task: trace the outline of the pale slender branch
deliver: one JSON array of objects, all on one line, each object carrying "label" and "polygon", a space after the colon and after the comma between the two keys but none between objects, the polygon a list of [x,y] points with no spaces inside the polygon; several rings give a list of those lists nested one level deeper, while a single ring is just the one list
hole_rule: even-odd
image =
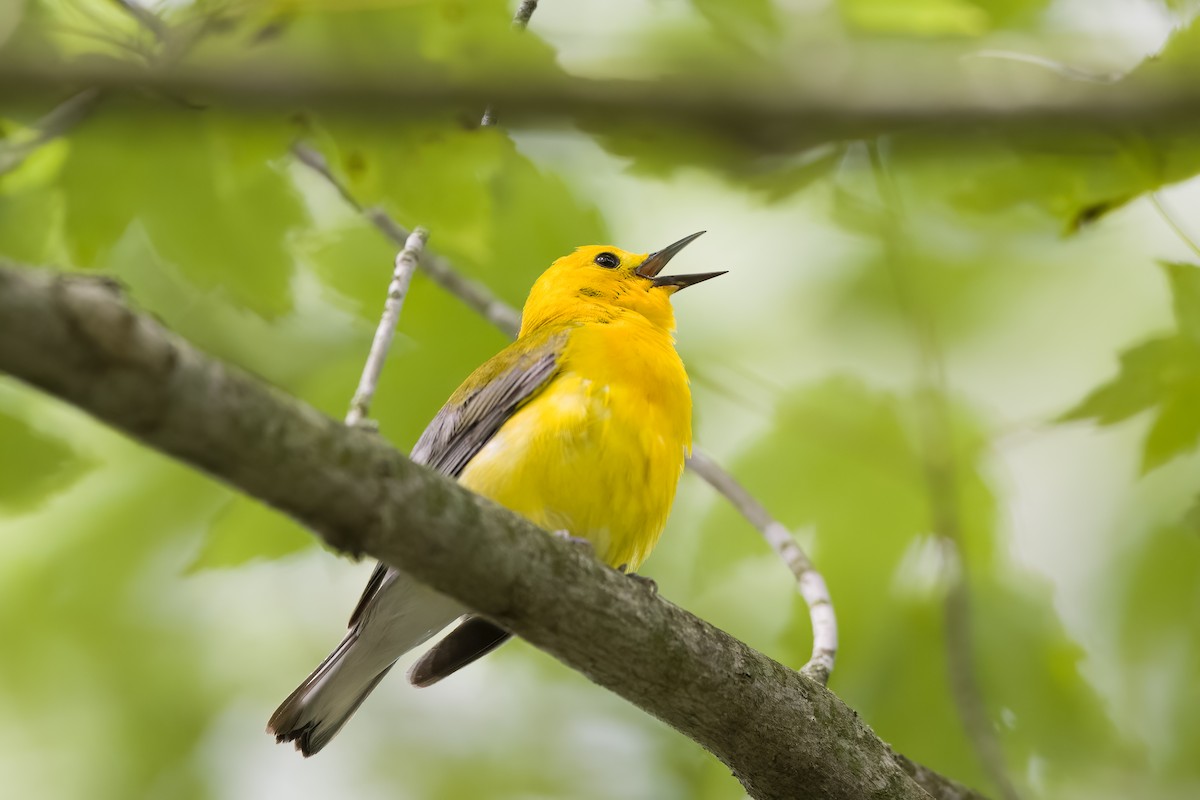
[{"label": "pale slender branch", "polygon": [[1169,209],[1160,192],[1150,192],[1149,199],[1163,220],[1182,241],[1200,258],[1200,244],[1183,226]]},{"label": "pale slender branch", "polygon": [[[522,0],[513,18],[513,28],[518,32],[526,29],[534,12],[538,5],[538,0]],[[481,119],[480,127],[487,127],[495,125],[495,117],[493,105],[489,104],[485,109]]]},{"label": "pale slender branch", "polygon": [[1019,800],[1019,794],[1009,774],[1003,749],[987,713],[974,659],[969,576],[963,556],[963,539],[952,414],[947,402],[948,390],[941,345],[931,319],[907,274],[902,250],[906,247],[900,198],[887,170],[877,140],[865,143],[885,217],[885,260],[891,273],[901,312],[911,327],[920,357],[918,428],[919,450],[932,519],[932,529],[942,551],[947,588],[943,605],[946,654],[952,694],[961,723],[984,769],[1005,800]]},{"label": "pale slender branch", "polygon": [[528,26],[531,17],[538,6],[538,0],[522,0],[514,16],[513,23],[514,27],[519,30],[523,30]]},{"label": "pale slender branch", "polygon": [[[304,403],[202,353],[126,305],[112,281],[0,265],[0,370],[74,405],[153,448],[205,472],[293,517],[337,550],[379,558],[484,615],[700,743],[725,763],[754,799],[929,800],[926,793],[864,722],[832,693],[674,605],[576,547],[548,535],[523,518],[406,459],[379,437],[330,419]],[[940,798],[956,797],[953,782],[930,773],[924,778]]]},{"label": "pale slender branch", "polygon": [[[462,275],[445,259],[425,249],[418,263],[419,268],[438,285],[508,335],[515,336],[520,326],[520,312],[499,298],[484,285]],[[361,205],[350,190],[335,174],[322,154],[304,143],[297,142],[292,147],[292,153],[299,161],[322,176],[343,198],[349,205],[357,210],[385,236],[398,246],[403,246],[410,233],[381,208],[367,208]]]},{"label": "pale slender branch", "polygon": [[408,237],[403,247],[395,259],[393,275],[387,291],[387,297],[382,315],[376,330],[360,380],[345,421],[350,426],[362,424],[369,414],[370,406],[377,387],[412,278],[417,266],[418,259],[428,238],[428,231],[418,226]]},{"label": "pale slender branch", "polygon": [[800,671],[825,685],[834,667],[838,644],[837,623],[833,603],[824,579],[787,528],[772,517],[765,507],[759,502],[730,474],[722,468],[703,450],[694,449],[687,465],[720,493],[760,532],[769,545],[790,569],[796,578],[798,589],[808,606],[813,634],[812,656]]}]

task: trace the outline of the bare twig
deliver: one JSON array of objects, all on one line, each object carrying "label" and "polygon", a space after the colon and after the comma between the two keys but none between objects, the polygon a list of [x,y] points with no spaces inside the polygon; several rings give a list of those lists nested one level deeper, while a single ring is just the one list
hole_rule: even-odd
[{"label": "bare twig", "polygon": [[384,308],[360,380],[345,421],[347,425],[353,426],[362,424],[369,414],[370,407],[394,334],[408,289],[417,266],[418,259],[428,238],[428,231],[418,226],[407,238],[403,248],[396,256],[392,280],[389,284]]},{"label": "bare twig", "polygon": [[[531,17],[538,5],[538,0],[522,0],[513,19],[513,28],[517,31],[523,31],[528,25]],[[495,125],[495,117],[493,105],[488,104],[482,116],[480,127],[487,127]]]},{"label": "bare twig", "polygon": [[531,17],[538,6],[538,0],[522,0],[516,13],[513,20],[513,26],[519,30],[525,29],[528,25]]},{"label": "bare twig", "polygon": [[962,724],[986,773],[1006,800],[1019,800],[1020,796],[1008,772],[1002,747],[987,714],[973,656],[969,577],[962,553],[964,542],[962,530],[953,425],[941,347],[937,333],[905,271],[904,260],[900,252],[905,246],[900,198],[889,176],[877,140],[865,143],[886,219],[885,234],[886,257],[902,313],[911,327],[920,355],[918,426],[919,448],[932,517],[932,528],[942,550],[948,585],[943,605],[947,658],[952,694]]},{"label": "bare twig", "polygon": [[[419,268],[437,284],[477,313],[510,336],[515,336],[520,326],[520,315],[518,311],[498,297],[485,286],[462,275],[445,259],[424,249],[418,263]],[[404,245],[410,232],[388,215],[382,208],[365,208],[333,171],[322,154],[302,142],[296,142],[291,149],[293,154],[300,162],[322,176],[342,197],[349,205],[357,210],[386,237],[399,247]]]},{"label": "bare twig", "polygon": [[688,466],[720,493],[753,525],[794,574],[798,588],[809,609],[813,635],[812,656],[800,671],[825,685],[833,669],[838,645],[837,623],[833,604],[824,579],[787,528],[772,517],[763,505],[759,502],[730,474],[723,469],[705,451],[695,448],[688,462]]}]

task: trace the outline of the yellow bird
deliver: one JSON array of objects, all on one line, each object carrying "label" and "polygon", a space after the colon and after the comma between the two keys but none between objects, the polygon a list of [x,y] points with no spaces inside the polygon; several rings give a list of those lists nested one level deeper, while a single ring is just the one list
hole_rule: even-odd
[{"label": "yellow bird", "polygon": [[[613,567],[634,572],[651,552],[663,530],[691,441],[691,398],[685,369],[674,347],[675,321],[669,297],[679,290],[724,273],[661,276],[663,267],[702,231],[651,254],[634,254],[609,246],[585,246],[554,262],[533,286],[524,305],[519,338],[477,369],[450,398],[415,444],[410,458],[458,479],[462,485],[521,514],[540,527],[590,541],[598,557]],[[267,725],[279,742],[290,741],[307,757],[325,746],[399,658],[469,611],[396,569],[379,563],[351,617],[347,634],[340,644],[280,706]],[[411,667],[409,678],[417,686],[428,686],[499,646],[511,635],[482,618],[470,616]]]}]

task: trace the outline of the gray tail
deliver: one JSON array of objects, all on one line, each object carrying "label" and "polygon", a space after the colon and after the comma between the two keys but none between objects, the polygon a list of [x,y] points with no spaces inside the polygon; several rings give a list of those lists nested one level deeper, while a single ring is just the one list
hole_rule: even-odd
[{"label": "gray tail", "polygon": [[357,676],[348,668],[353,660],[352,649],[358,638],[357,631],[352,630],[339,645],[280,705],[268,722],[267,732],[275,735],[277,743],[294,742],[297,750],[307,757],[319,752],[337,733],[394,665],[394,661],[372,676]]},{"label": "gray tail", "polygon": [[468,618],[421,657],[409,670],[408,677],[412,684],[419,687],[430,686],[487,654],[511,638],[512,634],[482,618],[473,616]]}]

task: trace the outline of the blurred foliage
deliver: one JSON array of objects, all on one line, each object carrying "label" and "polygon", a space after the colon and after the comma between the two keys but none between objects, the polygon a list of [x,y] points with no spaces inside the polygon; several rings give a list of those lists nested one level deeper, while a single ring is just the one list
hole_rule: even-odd
[{"label": "blurred foliage", "polygon": [[1120,371],[1116,377],[1095,390],[1078,405],[1063,416],[1064,420],[1093,419],[1100,424],[1111,425],[1151,409],[1156,409],[1154,421],[1145,439],[1142,458],[1142,471],[1149,471],[1195,448],[1200,439],[1200,415],[1195,412],[1200,406],[1200,267],[1191,264],[1165,263],[1164,267],[1171,289],[1178,331],[1172,335],[1156,338],[1128,349],[1120,355]]},{"label": "blurred foliage", "polygon": [[[1200,790],[1198,692],[1200,587],[1200,268],[1178,259],[1185,246],[1139,198],[1200,173],[1196,137],[1147,123],[1142,130],[901,130],[866,145],[829,132],[747,141],[624,119],[589,118],[558,132],[479,129],[480,108],[381,122],[371,113],[245,113],[191,97],[101,97],[61,131],[39,127],[70,94],[0,108],[0,257],[38,268],[100,271],[124,282],[134,301],[190,341],[340,418],[346,410],[384,297],[395,249],[338,191],[289,153],[297,139],[317,148],[356,202],[432,230],[431,248],[514,305],[546,263],[579,244],[604,241],[649,250],[676,230],[713,229],[687,256],[732,274],[680,302],[681,340],[696,384],[698,433],[780,520],[798,529],[833,590],[843,639],[832,687],[901,753],[988,789],[949,688],[943,602],[959,565],[971,591],[972,650],[984,703],[1014,780],[1028,797],[1194,797]],[[718,800],[743,796],[727,769],[689,742],[519,642],[427,693],[389,681],[322,758],[302,764],[259,732],[263,718],[335,639],[357,592],[357,572],[327,556],[298,525],[8,380],[0,387],[0,691],[0,770],[15,793],[41,797],[547,797]],[[963,54],[1021,46],[1065,63],[1083,53],[1101,64],[1115,45],[1047,0],[946,0],[626,4],[542,8],[525,34],[510,32],[511,4],[496,0],[203,0],[151,4],[163,26],[156,32],[108,0],[28,0],[0,5],[0,56],[173,66],[297,63],[380,75],[415,58],[430,75],[553,73],[587,44],[586,70],[598,75],[684,74],[833,84],[863,60],[896,58],[900,77],[963,73]],[[807,611],[782,568],[739,515],[686,476],[668,536],[648,568],[667,596],[789,665],[804,663],[811,645]],[[386,438],[406,448],[466,374],[505,343],[501,334],[419,274],[414,281],[372,414]],[[1198,30],[1185,3],[1169,3],[1177,25],[1158,56],[1124,64],[1126,86],[1195,77]],[[959,520],[961,566],[938,543],[933,502]],[[921,420],[935,408],[952,437],[938,453]],[[942,398],[920,389],[940,369],[951,387]],[[1030,467],[1024,440],[1059,454]],[[933,462],[951,466],[950,489],[929,479]],[[1106,450],[1096,459],[1071,448],[1074,435]]]}]

